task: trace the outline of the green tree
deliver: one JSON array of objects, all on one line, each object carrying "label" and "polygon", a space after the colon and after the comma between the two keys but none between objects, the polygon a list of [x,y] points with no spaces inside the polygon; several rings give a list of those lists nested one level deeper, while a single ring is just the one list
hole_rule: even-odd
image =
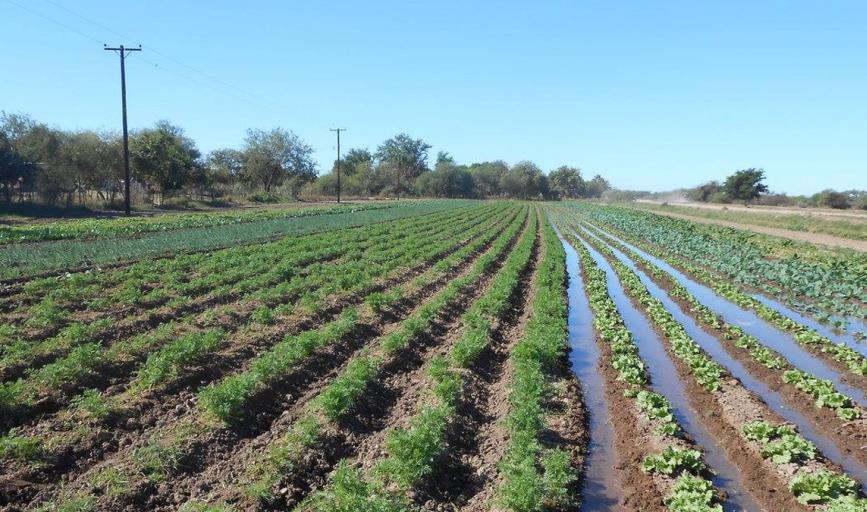
[{"label": "green tree", "polygon": [[722,187],[718,181],[710,181],[687,191],[687,196],[690,200],[702,202],[710,202],[714,196],[722,191]]},{"label": "green tree", "polygon": [[522,161],[517,163],[506,173],[502,176],[501,183],[501,189],[507,195],[514,198],[531,199],[538,199],[550,196],[547,177],[542,173],[541,169],[532,162],[528,161]]},{"label": "green tree", "polygon": [[504,161],[499,161],[475,163],[470,166],[469,171],[473,179],[476,190],[475,195],[481,198],[486,198],[499,197],[503,195],[501,185],[503,177],[509,170],[508,166]]},{"label": "green tree", "polygon": [[293,195],[305,183],[316,179],[315,163],[312,157],[313,149],[293,133],[279,128],[268,131],[250,129],[247,133],[244,151],[244,178],[249,183],[263,188],[266,193],[270,193],[274,187],[282,185],[286,179],[292,179]]},{"label": "green tree", "polygon": [[10,204],[16,191],[20,191],[23,184],[31,179],[34,169],[34,167],[19,154],[12,145],[4,133],[0,132],[0,191],[6,204]]},{"label": "green tree", "polygon": [[586,197],[595,198],[601,197],[603,193],[612,188],[609,182],[600,175],[596,174],[590,181],[586,183]]},{"label": "green tree", "polygon": [[850,194],[843,192],[839,192],[832,189],[826,189],[817,194],[816,193],[815,201],[818,206],[837,209],[846,209],[851,206],[850,199]]},{"label": "green tree", "polygon": [[[374,159],[372,154],[366,149],[352,148],[343,156],[341,169],[343,174],[347,176],[351,176],[364,169],[371,166]],[[336,170],[335,166],[332,170]]]},{"label": "green tree", "polygon": [[204,167],[204,186],[214,198],[218,189],[223,189],[232,187],[240,180],[244,167],[244,156],[242,152],[238,150],[230,148],[220,148],[212,151],[206,156]]},{"label": "green tree", "polygon": [[765,175],[763,169],[750,168],[737,171],[726,179],[723,185],[723,190],[727,197],[733,201],[743,201],[745,204],[757,198],[763,193],[768,192],[768,187],[763,182]]},{"label": "green tree", "polygon": [[562,198],[575,198],[583,196],[587,190],[579,168],[566,166],[564,165],[551,172],[548,177],[548,179],[551,189],[555,192]]},{"label": "green tree", "polygon": [[150,192],[159,192],[163,198],[174,194],[190,181],[201,166],[200,159],[201,155],[193,140],[185,135],[183,129],[165,121],[159,121],[154,128],[141,130],[133,135],[130,140],[130,160],[134,179],[145,185]]},{"label": "green tree", "polygon": [[401,192],[410,191],[416,178],[427,170],[428,151],[432,147],[421,139],[414,139],[405,133],[401,133],[383,142],[376,151],[376,156],[382,169],[393,181],[389,179],[388,188],[400,197]]},{"label": "green tree", "polygon": [[432,197],[465,198],[475,197],[475,186],[473,178],[465,166],[456,166],[451,158],[438,159],[439,161],[434,171],[425,173],[420,176],[416,183],[417,192],[421,195]]}]

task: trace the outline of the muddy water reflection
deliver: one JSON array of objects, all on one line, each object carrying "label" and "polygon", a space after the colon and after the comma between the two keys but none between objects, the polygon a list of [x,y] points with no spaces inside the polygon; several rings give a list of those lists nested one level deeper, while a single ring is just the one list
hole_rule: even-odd
[{"label": "muddy water reflection", "polygon": [[752,376],[746,368],[725,350],[718,339],[701,328],[693,318],[684,312],[678,304],[644,272],[640,270],[628,256],[617,249],[609,245],[617,258],[635,272],[652,295],[662,302],[678,323],[683,326],[691,338],[697,342],[709,355],[713,360],[720,364],[745,387],[756,395],[762,398],[769,408],[788,422],[795,425],[802,436],[816,445],[826,458],[839,465],[852,477],[859,481],[863,489],[867,490],[867,467],[839,449],[833,441],[815,430],[811,421],[800,413],[790,408],[783,397]]},{"label": "muddy water reflection", "polygon": [[793,337],[760,318],[753,312],[742,308],[718,295],[710,288],[693,280],[661,259],[656,257],[600,228],[602,232],[626,246],[671,275],[704,305],[717,314],[723,317],[727,323],[741,327],[745,332],[757,338],[760,342],[779,353],[789,361],[792,365],[817,377],[830,380],[838,391],[849,397],[861,406],[867,407],[867,398],[863,390],[843,382],[841,373],[815,357],[800,346]]},{"label": "muddy water reflection", "polygon": [[570,360],[572,369],[580,381],[585,404],[589,413],[589,432],[590,436],[583,483],[581,511],[622,510],[621,502],[622,492],[615,470],[616,458],[614,447],[614,435],[610,420],[603,379],[598,369],[600,353],[595,341],[592,323],[592,315],[581,277],[577,252],[557,232],[566,252],[566,259],[569,282],[568,292],[569,308],[568,329],[571,349]]},{"label": "muddy water reflection", "polygon": [[622,317],[627,328],[632,332],[640,354],[646,365],[651,378],[653,390],[665,396],[671,404],[678,422],[704,451],[706,461],[716,474],[713,479],[714,485],[725,492],[729,496],[723,506],[726,511],[755,510],[762,509],[744,489],[740,474],[727,458],[725,451],[707,431],[687,398],[684,387],[672,362],[669,358],[662,343],[646,317],[634,306],[626,295],[614,271],[601,254],[584,242],[585,246],[599,267],[606,272],[609,293]]}]

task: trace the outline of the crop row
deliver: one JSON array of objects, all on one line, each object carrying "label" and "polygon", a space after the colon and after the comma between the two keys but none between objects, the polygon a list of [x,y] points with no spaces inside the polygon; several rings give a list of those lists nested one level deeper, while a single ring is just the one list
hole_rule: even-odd
[{"label": "crop row", "polygon": [[707,331],[713,333],[726,349],[736,355],[752,368],[750,371],[773,383],[774,387],[780,386],[790,397],[795,406],[809,413],[811,408],[818,413],[829,410],[830,414],[821,414],[817,416],[834,426],[826,430],[836,438],[837,442],[851,450],[862,462],[860,436],[851,436],[849,432],[864,432],[864,411],[849,398],[836,391],[832,383],[794,368],[782,357],[761,344],[759,340],[743,331],[740,327],[731,325],[704,305],[673,277],[634,251],[597,230],[598,235],[611,245],[615,246],[630,258],[659,284],[666,287],[670,295],[681,303],[703,327]]},{"label": "crop row", "polygon": [[[676,421],[671,405],[664,396],[651,390],[648,373],[640,357],[632,334],[627,328],[608,291],[606,274],[596,264],[583,242],[570,233],[563,233],[579,255],[583,276],[593,317],[593,324],[599,339],[606,344],[611,356],[605,357],[618,374],[618,379],[626,384],[625,396],[631,401],[637,422],[648,425],[649,438],[644,450],[643,471],[657,476],[653,480],[662,495],[669,510],[680,512],[695,511],[721,511],[716,490],[708,478],[709,474],[700,452],[683,438],[683,431]],[[629,442],[640,442],[636,439]]]},{"label": "crop row", "polygon": [[[177,334],[174,328],[160,328],[155,332],[137,336],[127,343],[115,343],[103,351],[97,342],[86,341],[74,349],[68,356],[41,368],[32,370],[28,378],[2,384],[1,402],[7,410],[35,401],[37,397],[61,386],[75,389],[75,383],[86,377],[102,366],[122,360],[167,340],[168,336]],[[374,279],[395,268],[404,261],[417,261],[417,257],[428,255],[429,246],[441,238],[429,238],[422,233],[408,237],[403,243],[390,245],[386,243],[377,251],[366,252],[364,257],[355,261],[336,266],[318,268],[319,272],[309,274],[278,293],[268,289],[271,301],[263,301],[260,294],[254,295],[254,300],[266,304],[257,310],[258,317],[269,317],[273,315],[267,308],[267,304],[273,303],[275,297],[284,300],[303,291],[307,305],[315,305],[322,298],[333,292],[368,285]],[[179,338],[165,349],[166,353],[152,354],[153,364],[149,361],[144,370],[146,374],[149,366],[157,366],[157,362],[174,360],[166,354],[190,355],[213,348],[220,337],[217,333],[204,337],[199,332],[192,332]],[[145,388],[153,386],[163,376],[162,372],[152,372],[149,377],[140,379]],[[449,237],[442,237],[441,243],[453,243],[453,234]],[[456,224],[451,227],[461,229],[462,224]],[[37,344],[36,347],[43,348],[45,344]],[[200,343],[205,338],[209,343]]]},{"label": "crop row", "polygon": [[724,369],[707,355],[657,298],[653,297],[635,272],[621,262],[610,248],[602,242],[588,238],[589,243],[605,256],[632,299],[641,305],[653,323],[663,334],[669,345],[670,352],[687,368],[694,379],[718,404],[739,403],[740,407],[732,414],[721,413],[718,417],[731,425],[743,444],[755,443],[753,451],[773,466],[778,477],[785,482],[795,498],[802,504],[828,504],[831,510],[845,510],[846,506],[866,507],[867,502],[859,497],[859,486],[851,477],[834,471],[827,463],[820,462],[822,458],[815,446],[799,435],[792,426],[768,423],[767,418],[770,414],[766,405],[759,399],[748,393],[737,381],[733,381]]},{"label": "crop row", "polygon": [[[400,328],[379,341],[377,348],[366,354],[361,354],[350,362],[343,374],[339,376],[312,402],[311,409],[305,416],[295,422],[287,434],[271,447],[268,457],[262,462],[251,467],[248,493],[267,500],[296,458],[321,440],[311,433],[321,431],[326,423],[335,421],[350,411],[360,395],[377,375],[387,360],[408,347],[414,338],[421,334],[447,306],[454,303],[486,273],[491,271],[507,252],[512,241],[517,234],[517,230],[510,229],[496,240],[490,250],[477,260],[470,271],[452,281],[441,291],[418,309],[401,324]],[[532,238],[525,230],[524,238]]]},{"label": "crop row", "polygon": [[[804,251],[792,251],[783,255],[774,254],[772,246],[755,242],[755,236],[741,231],[709,225],[703,225],[632,209],[591,205],[580,205],[579,210],[594,220],[628,234],[630,238],[643,240],[702,266],[722,273],[735,281],[775,295],[798,309],[817,315],[821,320],[827,320],[828,316],[809,303],[805,304],[803,298],[818,305],[820,309],[836,315],[863,317],[867,316],[867,295],[862,284],[867,265],[862,255],[844,253],[816,258],[812,261],[804,258]],[[785,246],[791,243],[777,240],[775,244]]]},{"label": "crop row", "polygon": [[[666,282],[671,289],[673,295],[688,303],[695,314],[701,322],[710,328],[720,331],[724,340],[731,342],[738,348],[748,353],[749,357],[769,370],[778,374],[782,383],[789,384],[808,395],[814,400],[817,407],[831,409],[843,420],[849,421],[862,417],[864,411],[848,397],[837,391],[830,380],[818,378],[794,367],[781,355],[763,345],[760,340],[746,333],[739,327],[731,325],[704,305],[682,285],[664,271],[627,247],[597,230],[598,235],[602,237],[609,243],[616,246],[648,269],[651,275]],[[732,287],[723,282],[710,281],[700,270],[684,266],[684,270],[697,272],[694,276],[700,278],[702,282],[712,286],[714,290],[728,290]],[[731,300],[736,300],[730,295],[722,295]]]},{"label": "crop row", "polygon": [[322,207],[300,207],[285,209],[262,209],[250,211],[217,212],[194,214],[171,214],[126,218],[65,220],[18,226],[0,226],[0,244],[69,239],[85,239],[132,236],[153,232],[193,228],[203,228],[222,225],[277,219],[297,218],[338,213],[368,211],[410,205],[411,203],[381,203],[351,204]]},{"label": "crop row", "polygon": [[[104,266],[115,266],[148,258],[173,257],[177,254],[217,249],[267,241],[288,236],[296,236],[368,225],[465,207],[477,204],[463,201],[423,201],[406,206],[402,205],[384,209],[319,215],[301,218],[276,219],[216,226],[149,233],[134,238],[54,241],[38,243],[0,245],[0,279],[21,279],[42,273],[61,274],[83,268],[92,269]],[[13,284],[9,291],[14,291],[19,288]]]},{"label": "crop row", "polygon": [[511,355],[514,369],[509,398],[511,411],[507,419],[509,434],[509,445],[501,465],[503,481],[499,491],[499,500],[509,509],[518,512],[528,512],[540,510],[565,510],[577,503],[571,488],[578,478],[570,453],[558,447],[547,447],[543,441],[550,398],[557,393],[551,384],[549,376],[554,373],[567,351],[567,303],[564,285],[566,281],[565,252],[556,234],[546,220],[543,230],[544,257],[537,272],[532,309],[524,337],[517,343]]},{"label": "crop row", "polygon": [[[220,341],[218,336],[197,336],[192,338],[180,338],[165,349],[154,354],[137,373],[138,377],[127,387],[132,390],[145,384],[164,386],[176,378],[183,368],[202,358],[214,349],[214,343]],[[89,417],[101,422],[110,421],[112,417],[124,417],[124,410],[134,410],[136,401],[129,401],[138,395],[127,393],[110,397],[104,397],[98,392],[87,391],[74,401],[69,412],[74,417]],[[22,438],[13,433],[4,439],[11,444],[44,446],[46,450],[32,450],[28,453],[44,458],[49,455],[49,447],[52,452],[63,453],[82,441],[74,430],[68,434],[61,432],[45,439],[38,438]],[[284,358],[300,345],[313,342],[317,335],[306,334],[299,337],[287,336],[272,353],[272,363],[276,360],[287,362]],[[456,264],[490,239],[497,230],[493,230],[471,244],[456,252],[444,260],[445,266],[438,266],[438,272],[446,270],[449,265]],[[418,257],[425,259],[430,258],[443,251],[441,245]],[[521,219],[516,217],[512,224],[519,227]],[[253,333],[248,330],[244,333],[248,336]]]},{"label": "crop row", "polygon": [[[475,301],[461,318],[464,331],[447,356],[437,356],[427,364],[427,374],[429,395],[421,399],[421,404],[406,428],[396,428],[390,431],[385,441],[385,456],[375,462],[367,477],[346,463],[341,464],[327,488],[316,493],[299,509],[326,510],[343,510],[358,504],[372,501],[383,504],[386,510],[405,510],[410,508],[407,493],[421,481],[432,473],[435,462],[444,454],[446,430],[455,417],[464,386],[467,370],[490,342],[495,322],[502,315],[517,289],[521,275],[530,265],[537,228],[536,224],[526,233],[509,256],[485,293]],[[344,485],[347,479],[362,483],[354,486]]]},{"label": "crop row", "polygon": [[[84,308],[92,318],[94,313],[112,309],[123,315],[128,315],[131,307],[153,309],[174,301],[184,302],[190,298],[208,293],[217,298],[237,288],[237,283],[244,279],[251,280],[267,270],[272,270],[271,274],[287,280],[306,264],[349,256],[389,237],[400,239],[405,231],[438,226],[447,218],[462,221],[480,213],[477,209],[467,211],[447,212],[359,228],[285,239],[267,244],[228,248],[210,253],[183,254],[173,258],[143,262],[113,271],[76,273],[69,276],[36,279],[23,286],[22,293],[6,298],[6,303],[17,305],[6,318],[21,318],[24,327],[52,332],[57,329],[71,312]],[[8,322],[3,329],[7,338],[14,337]],[[22,334],[34,338],[32,330]]]},{"label": "crop row", "polygon": [[[284,340],[256,359],[245,372],[236,374],[211,387],[206,388],[199,393],[201,406],[216,418],[227,422],[240,417],[246,406],[246,401],[258,390],[283,373],[295,362],[300,360],[314,350],[320,347],[322,342],[321,337],[308,336],[304,333]],[[491,240],[497,232],[492,230],[489,234],[456,254],[436,271],[445,272]],[[390,302],[395,302],[411,289],[407,287],[397,287],[392,290],[392,296],[385,299],[381,296],[374,297],[373,314]],[[353,324],[359,322],[356,314]],[[513,226],[520,226],[520,221]]]},{"label": "crop row", "polygon": [[[493,246],[474,266],[471,272],[453,281],[402,323],[400,329],[383,338],[372,347],[364,348],[349,362],[343,372],[324,388],[317,398],[308,403],[308,412],[294,422],[288,433],[266,450],[269,455],[249,474],[259,476],[249,481],[249,488],[271,491],[263,482],[269,477],[278,479],[291,467],[275,456],[282,453],[291,459],[298,452],[281,450],[281,445],[296,438],[295,434],[301,431],[310,443],[316,440],[315,434],[327,423],[347,412],[385,361],[407,347],[415,337],[419,335],[440,311],[455,300],[458,293],[466,289],[486,270],[495,263],[520,228],[523,219],[516,218],[509,229],[497,238]],[[220,388],[226,391],[241,389],[262,377],[266,380],[276,373],[291,371],[284,364],[296,363],[324,343],[332,343],[348,332],[362,318],[369,318],[370,313],[357,314],[347,309],[341,318],[309,334],[305,333],[284,340],[280,350],[272,351],[254,361],[242,374],[248,377],[230,377],[222,383],[200,391],[202,397],[209,397],[201,401],[198,416],[173,427],[168,434],[168,441],[157,443],[160,453],[182,454],[189,445],[190,437],[220,426],[214,423],[209,418],[220,418],[220,411],[235,411],[232,406],[219,405],[223,399],[231,399],[232,394],[213,391]],[[142,459],[131,454],[132,463],[130,471],[139,472],[147,468],[136,462]],[[237,419],[229,414],[221,418],[231,422]],[[159,478],[161,472],[154,472],[150,477]],[[460,263],[453,259],[450,264]]]}]

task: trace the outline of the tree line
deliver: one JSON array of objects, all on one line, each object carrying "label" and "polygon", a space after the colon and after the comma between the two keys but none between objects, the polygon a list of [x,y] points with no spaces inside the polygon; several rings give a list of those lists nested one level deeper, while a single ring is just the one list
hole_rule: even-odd
[{"label": "tree line", "polygon": [[[282,128],[248,130],[241,148],[222,148],[203,154],[181,127],[161,120],[153,126],[131,132],[129,145],[132,188],[140,199],[157,204],[176,198],[216,201],[225,198],[266,201],[309,196],[336,196],[336,163],[322,176],[318,176],[312,148],[295,134]],[[374,151],[363,148],[349,149],[340,161],[342,194],[346,196],[377,197],[423,196],[428,197],[545,199],[599,197],[612,187],[599,174],[586,181],[578,167],[562,166],[546,174],[532,162],[524,161],[511,165],[498,161],[459,165],[446,151],[437,153],[433,169],[428,166],[430,144],[405,134],[399,134],[381,143]],[[107,206],[117,206],[123,195],[122,141],[116,132],[85,130],[62,130],[37,121],[26,115],[0,113],[0,197],[6,204],[30,202],[64,206],[83,205],[96,201]]]},{"label": "tree line", "polygon": [[685,191],[685,195],[691,200],[701,202],[724,203],[742,202],[773,206],[789,206],[822,207],[840,209],[854,208],[867,209],[867,191],[854,189],[842,191],[827,189],[811,195],[802,195],[792,196],[782,193],[772,193],[764,183],[765,173],[763,169],[750,168],[737,171],[725,179],[722,183],[716,180],[710,181]]}]

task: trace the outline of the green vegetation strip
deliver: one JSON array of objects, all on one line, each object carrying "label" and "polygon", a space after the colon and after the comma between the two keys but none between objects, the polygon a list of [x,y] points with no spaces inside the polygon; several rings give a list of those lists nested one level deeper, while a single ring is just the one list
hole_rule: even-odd
[{"label": "green vegetation strip", "polygon": [[722,511],[718,495],[707,476],[708,472],[700,453],[682,439],[683,431],[674,418],[673,409],[665,397],[651,390],[648,375],[631,332],[626,328],[622,318],[608,292],[606,273],[599,268],[582,242],[570,233],[565,233],[566,237],[579,255],[591,309],[594,315],[593,324],[599,338],[608,345],[611,351],[611,365],[618,373],[618,379],[627,384],[626,397],[634,400],[635,405],[652,427],[661,444],[665,445],[661,452],[647,456],[644,460],[642,469],[649,473],[655,473],[666,483],[669,490],[665,500],[667,508],[675,512]]},{"label": "green vegetation strip", "polygon": [[[526,208],[522,208],[521,213],[512,220],[507,230],[498,235],[490,249],[477,260],[469,273],[450,282],[447,287],[418,309],[402,323],[399,329],[379,341],[377,349],[365,348],[349,363],[344,371],[310,403],[307,414],[298,419],[287,434],[271,446],[263,459],[248,469],[247,493],[264,500],[268,498],[273,487],[291,467],[302,450],[313,445],[319,438],[319,434],[326,425],[348,412],[387,360],[406,348],[436,317],[496,264],[519,232],[526,216]],[[172,430],[168,443],[155,438],[144,447],[137,449],[132,455],[134,469],[155,482],[163,481],[176,468],[183,451],[180,445],[198,430],[214,428],[213,424],[197,422],[184,422]],[[336,332],[345,332],[358,320],[354,310],[346,310],[342,318],[323,327],[316,333],[284,340],[287,351],[271,352],[265,359],[279,367],[282,363],[298,361],[293,354],[312,345],[323,345],[334,341]],[[130,479],[116,468],[107,468],[93,477],[95,486],[112,489],[110,482]],[[88,497],[73,492],[64,498],[51,503],[50,507],[74,506]],[[462,250],[446,260],[453,266],[473,253],[468,250]],[[115,487],[109,494],[118,495],[129,491],[124,486]],[[90,500],[88,510],[95,510],[97,500]],[[219,406],[214,410],[235,410],[230,406]],[[445,272],[447,268],[438,267],[435,272]],[[263,363],[259,370],[263,370],[267,367]]]},{"label": "green vegetation strip", "polygon": [[[329,335],[323,336],[318,333],[310,332],[295,336],[288,336],[254,361],[247,371],[230,376],[219,383],[208,387],[199,392],[199,406],[221,421],[229,422],[242,416],[248,401],[253,395],[281,376],[297,362],[303,359],[315,350],[348,334],[358,321],[358,314],[351,309],[342,326]],[[447,270],[461,261],[492,240],[497,231],[492,231],[442,262],[438,269]],[[367,304],[374,304],[374,311],[385,307],[386,303],[398,300],[403,295],[404,287],[395,287],[396,295],[388,298],[381,294],[374,297],[368,297]]]},{"label": "green vegetation strip", "polygon": [[555,392],[548,380],[567,351],[567,318],[568,308],[564,285],[566,281],[565,252],[556,234],[546,221],[543,231],[544,257],[538,270],[531,316],[528,322],[525,335],[516,345],[511,355],[514,370],[510,390],[509,400],[511,411],[507,419],[509,442],[504,458],[500,465],[502,480],[497,499],[506,509],[521,512],[548,510],[565,510],[575,505],[575,498],[569,490],[578,477],[568,452],[558,448],[546,448],[541,438],[546,426],[546,403]]},{"label": "green vegetation strip", "polygon": [[841,317],[867,318],[867,289],[863,285],[864,276],[867,272],[867,255],[853,251],[825,251],[808,244],[798,244],[713,225],[700,224],[628,208],[572,203],[571,211],[585,216],[594,223],[603,225],[625,234],[625,238],[651,244],[655,248],[649,252],[676,256],[705,269],[710,269],[737,283],[756,289],[822,321],[829,321],[840,327],[845,327],[845,321]]},{"label": "green vegetation strip", "polygon": [[[387,360],[406,348],[419,335],[427,329],[438,315],[448,306],[454,303],[486,273],[491,270],[508,250],[512,240],[518,235],[522,224],[514,224],[496,240],[490,249],[476,261],[469,272],[455,279],[401,323],[400,328],[379,341],[377,349],[358,354],[347,366],[343,373],[336,378],[312,401],[307,414],[298,419],[283,437],[271,446],[263,459],[249,468],[246,494],[264,500],[274,499],[272,493],[285,474],[291,471],[299,456],[315,444],[326,425],[338,419],[351,410],[358,398],[377,375]],[[337,470],[343,474],[352,470],[344,464]]]},{"label": "green vegetation strip", "polygon": [[262,209],[249,211],[167,214],[142,217],[62,220],[17,226],[0,226],[0,244],[33,242],[53,240],[76,239],[114,238],[140,235],[145,233],[169,231],[178,229],[199,228],[277,219],[298,218],[339,213],[348,213],[384,209],[399,206],[407,206],[413,202],[403,204],[387,202],[350,204],[321,207],[304,207],[300,203],[297,207],[281,209]]},{"label": "green vegetation strip", "polygon": [[[405,510],[411,508],[406,493],[432,472],[434,463],[445,451],[446,428],[456,415],[456,408],[465,384],[464,373],[490,342],[495,320],[501,317],[517,289],[522,274],[530,264],[537,228],[535,222],[533,228],[526,232],[495,277],[487,291],[473,303],[461,319],[464,332],[447,357],[436,357],[427,364],[427,378],[429,382],[430,396],[422,399],[422,404],[407,428],[396,428],[388,434],[385,444],[386,456],[377,462],[368,477],[364,477],[347,463],[338,465],[338,472],[327,487],[311,496],[302,507],[317,510],[342,510],[357,503],[372,501],[383,504],[389,510]],[[362,481],[362,485],[345,486],[347,480]]]},{"label": "green vegetation strip", "polygon": [[[789,489],[798,501],[805,504],[830,504],[832,510],[848,510],[843,505],[863,507],[854,510],[861,510],[867,507],[867,501],[859,497],[859,486],[851,477],[822,468],[819,472],[813,467],[804,464],[817,460],[817,448],[798,434],[793,427],[785,425],[772,425],[763,420],[745,424],[739,433],[744,441],[761,444],[760,455],[776,466],[788,466],[779,472],[789,483]],[[607,245],[588,238],[589,243],[606,256],[629,294],[641,304],[654,324],[662,331],[675,356],[688,366],[697,383],[712,394],[719,395],[722,387],[721,381],[730,377],[721,366],[711,360],[701,348],[688,334],[682,325],[668,312],[660,301],[652,296],[637,274],[621,262]],[[818,479],[828,485],[807,484]]]},{"label": "green vegetation strip", "polygon": [[[660,268],[621,244],[616,245],[647,267],[653,275],[669,283],[677,296],[693,305],[699,318],[716,329],[724,330],[728,339],[733,339],[739,348],[749,351],[750,356],[764,366],[772,370],[784,370],[782,380],[811,395],[816,401],[817,406],[833,409],[842,420],[852,420],[861,417],[861,409],[848,397],[836,391],[831,381],[815,377],[806,372],[792,367],[779,355],[762,345],[758,339],[745,333],[742,329],[730,325],[703,305],[679,283]],[[655,255],[672,265],[681,268],[725,298],[744,307],[753,307],[760,317],[783,329],[793,333],[795,341],[816,353],[827,354],[833,359],[847,366],[855,374],[864,376],[865,360],[863,356],[842,343],[837,344],[809,328],[791,320],[740,291],[734,286],[700,267],[657,253]],[[598,231],[594,231],[613,244],[617,242]],[[638,246],[654,254],[647,246],[637,241]]]},{"label": "green vegetation strip", "polygon": [[[66,335],[83,326],[81,322],[64,327],[73,311],[85,307],[92,322],[94,314],[123,306],[143,308],[147,310],[188,308],[194,305],[191,300],[199,295],[203,301],[227,300],[250,289],[297,278],[298,271],[309,264],[341,258],[352,261],[372,245],[398,241],[407,233],[424,229],[443,230],[443,221],[464,222],[492,216],[503,206],[486,209],[462,209],[359,228],[291,238],[260,245],[235,247],[210,253],[181,254],[177,257],[145,262],[108,272],[82,272],[63,277],[41,278],[28,282],[20,293],[6,299],[21,304],[11,311],[11,318],[24,318],[20,325],[6,323],[0,330],[0,347],[7,356],[41,338],[40,332],[52,333],[61,330],[60,335]],[[118,314],[131,315],[130,309],[124,308]]]},{"label": "green vegetation strip", "polygon": [[145,234],[137,238],[114,240],[109,239],[56,241],[33,244],[7,244],[0,247],[0,279],[14,278],[85,265],[94,266],[109,264],[186,251],[197,251],[265,240],[278,236],[289,236],[365,225],[477,204],[469,201],[440,200],[420,202],[384,209],[318,215],[300,218],[274,219],[199,228],[192,228]]},{"label": "green vegetation strip", "polygon": [[[371,247],[357,260],[341,265],[316,268],[320,273],[312,273],[304,278],[287,281],[288,286],[279,285],[268,290],[267,296],[255,293],[253,299],[267,303],[303,292],[301,303],[314,307],[327,295],[343,289],[351,289],[370,285],[373,278],[401,264],[421,260],[431,255],[431,245],[438,251],[453,243],[455,238],[463,235],[461,228],[476,222],[450,224],[444,235],[433,237],[431,232],[407,233],[401,243],[393,244],[384,239],[378,251]],[[0,409],[9,411],[26,406],[53,389],[74,387],[76,382],[90,375],[102,366],[123,359],[166,341],[177,331],[178,323],[165,324],[154,331],[136,336],[129,341],[116,343],[103,351],[97,342],[85,341],[103,327],[102,322],[96,322],[83,329],[74,339],[84,342],[70,352],[67,356],[41,368],[32,370],[30,376],[0,385]],[[149,389],[176,376],[178,367],[217,346],[223,335],[213,332],[205,338],[201,332],[192,332],[182,336],[149,357],[136,382],[139,389]],[[31,346],[33,356],[48,349],[43,343]],[[264,306],[257,311],[259,317],[271,317],[271,310]],[[372,261],[387,262],[385,267]]]},{"label": "green vegetation strip", "polygon": [[750,357],[763,366],[780,374],[782,382],[790,384],[811,396],[815,401],[816,407],[832,409],[842,420],[849,421],[862,417],[863,411],[852,399],[838,392],[830,380],[820,379],[808,373],[793,367],[780,355],[764,346],[757,338],[746,333],[739,327],[731,325],[704,305],[681,284],[669,274],[634,251],[599,231],[593,230],[596,234],[625,253],[631,258],[646,268],[651,276],[666,283],[670,288],[672,295],[689,303],[693,313],[704,325],[722,332],[724,341],[733,341],[737,347],[747,352]]}]

